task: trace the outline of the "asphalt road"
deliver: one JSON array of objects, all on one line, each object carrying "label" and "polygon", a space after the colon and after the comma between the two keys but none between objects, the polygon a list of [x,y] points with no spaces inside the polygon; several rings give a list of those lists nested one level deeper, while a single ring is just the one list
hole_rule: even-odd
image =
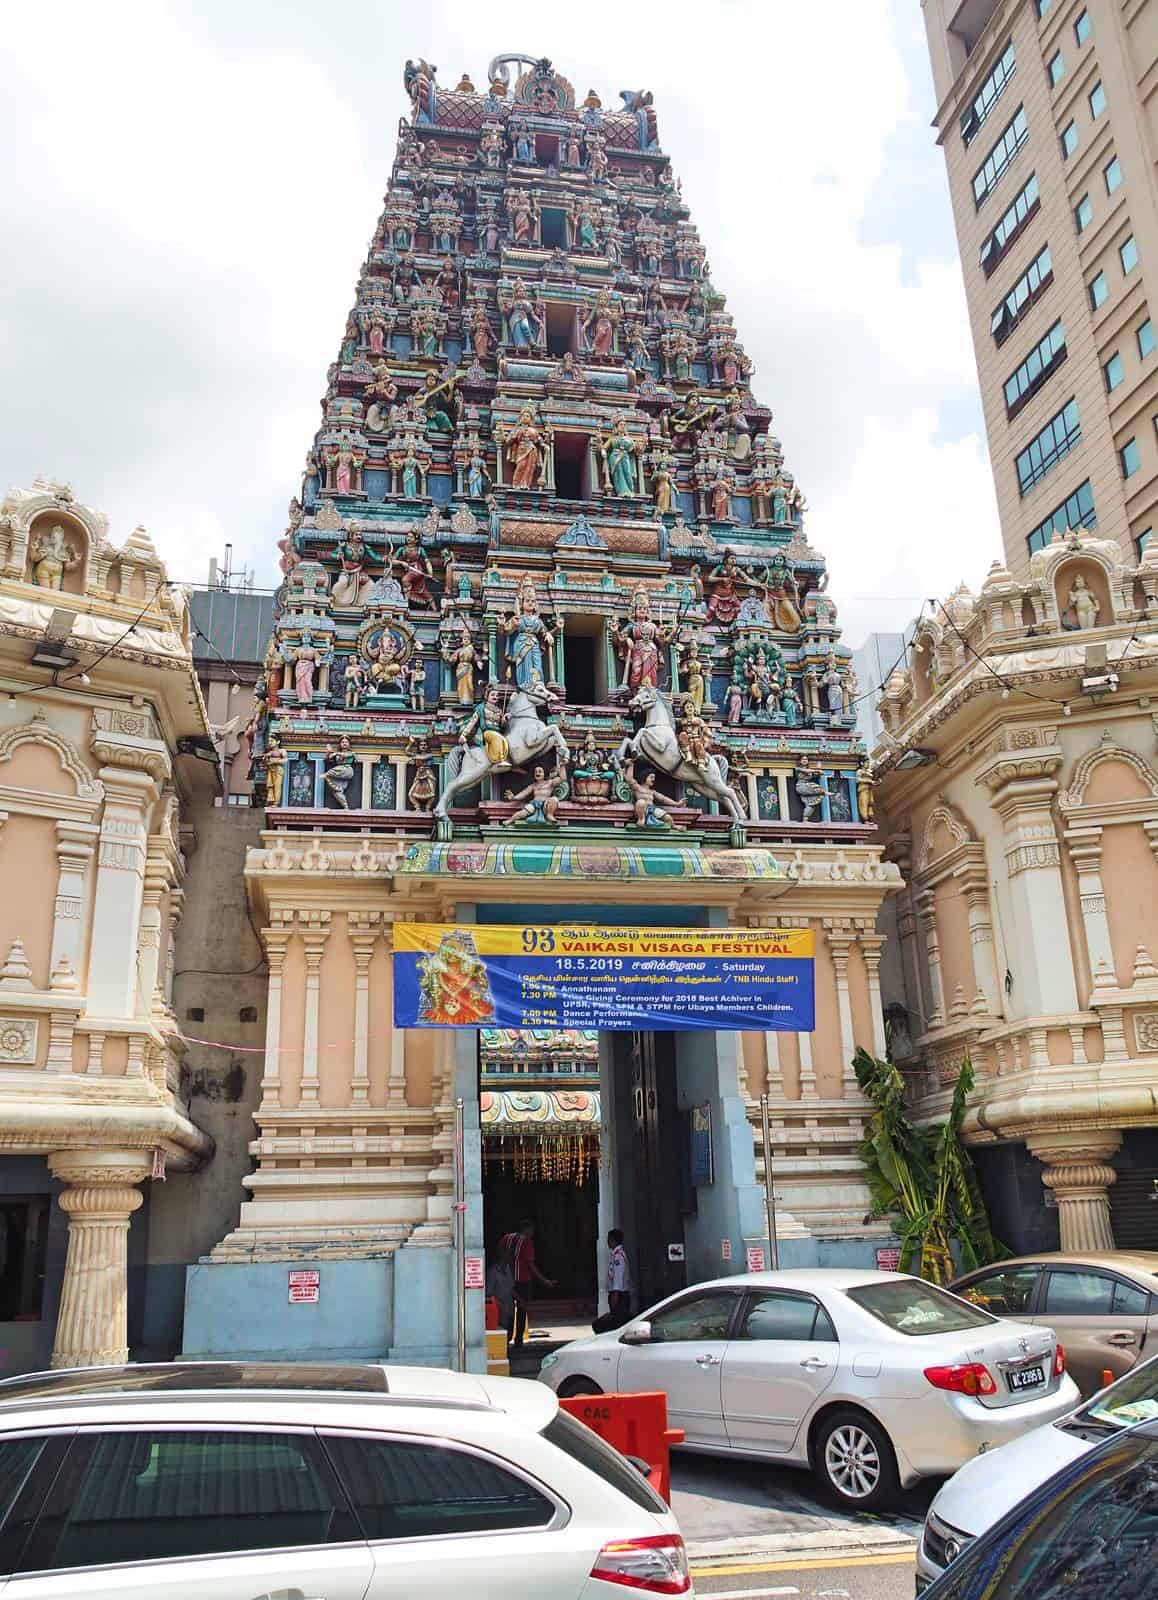
[{"label": "asphalt road", "polygon": [[898,1509],[887,1513],[852,1513],[836,1506],[815,1478],[806,1472],[773,1466],[674,1452],[671,1463],[673,1508],[688,1544],[701,1541],[791,1534],[816,1535],[832,1532],[836,1543],[858,1528],[885,1528],[916,1540],[940,1480],[926,1480],[904,1493]]},{"label": "asphalt road", "polygon": [[693,1564],[695,1591],[698,1596],[726,1596],[733,1600],[822,1600],[914,1600],[914,1569],[911,1557],[865,1555],[822,1564],[792,1565],[789,1561],[766,1564],[750,1563],[731,1567],[725,1572]]}]

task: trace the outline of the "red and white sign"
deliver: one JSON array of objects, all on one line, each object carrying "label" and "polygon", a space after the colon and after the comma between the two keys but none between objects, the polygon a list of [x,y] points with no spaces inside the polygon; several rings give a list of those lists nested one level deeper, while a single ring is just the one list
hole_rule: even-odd
[{"label": "red and white sign", "polygon": [[469,1289],[484,1289],[485,1285],[484,1266],[484,1259],[483,1255],[469,1254],[464,1257],[464,1288]]},{"label": "red and white sign", "polygon": [[747,1272],[762,1272],[766,1270],[766,1255],[764,1246],[748,1246],[746,1252]]},{"label": "red and white sign", "polygon": [[895,1271],[899,1270],[901,1252],[900,1247],[894,1246],[887,1247],[877,1247],[875,1253],[877,1269],[883,1271]]},{"label": "red and white sign", "polygon": [[320,1271],[316,1269],[295,1269],[288,1272],[288,1300],[290,1304],[300,1304],[317,1303],[320,1299]]},{"label": "red and white sign", "polygon": [[732,1258],[732,1247],[730,1238],[721,1240],[721,1258],[725,1261],[730,1261]]}]

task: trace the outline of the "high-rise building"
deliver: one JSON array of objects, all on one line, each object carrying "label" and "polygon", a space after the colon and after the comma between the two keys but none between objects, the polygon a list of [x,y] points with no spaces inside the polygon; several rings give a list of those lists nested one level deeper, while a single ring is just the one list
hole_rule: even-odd
[{"label": "high-rise building", "polygon": [[[857,1044],[883,1051],[875,915],[900,874],[879,860],[853,707],[858,692],[819,552],[806,541],[804,500],[751,383],[752,369],[660,141],[650,93],[605,108],[541,59],[497,57],[482,86],[442,87],[426,62],[407,67],[411,112],[327,383],[322,420],[282,544],[284,580],[253,733],[265,780],[266,828],[244,874],[270,965],[267,1040],[251,1172],[236,1224],[189,1274],[185,1353],[309,1352],[446,1361],[456,1337],[452,1221],[460,1214],[473,1258],[533,1213],[541,1261],[573,1316],[594,1310],[608,1226],[626,1230],[640,1301],[744,1262],[767,1238],[753,1131],[762,1092],[771,1100],[784,1261],[871,1262],[884,1226],[862,1224],[870,1203],[857,1153],[865,1108],[850,1063]],[[818,938],[816,1032],[603,1032],[594,1059],[569,1037],[542,1034],[480,1059],[478,1034],[393,1027],[392,954],[396,923],[545,924],[574,921],[677,927],[810,926]],[[463,1210],[455,1214],[455,1101],[461,1102]],[[483,1360],[480,1295],[468,1310],[470,1360]],[[649,759],[624,753],[650,718]],[[522,1090],[505,1079],[529,1061],[539,1074]]]},{"label": "high-rise building", "polygon": [[1028,574],[1030,555],[1048,546],[1056,530],[1091,528],[1120,547],[1124,561],[1138,559],[1158,515],[1158,0],[922,0],[938,106],[936,124],[946,160],[1008,568],[1019,581]]}]

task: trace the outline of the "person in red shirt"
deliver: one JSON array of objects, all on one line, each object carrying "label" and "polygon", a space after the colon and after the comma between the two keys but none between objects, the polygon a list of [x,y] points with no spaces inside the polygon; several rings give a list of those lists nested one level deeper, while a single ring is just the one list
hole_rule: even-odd
[{"label": "person in red shirt", "polygon": [[518,1230],[503,1236],[500,1246],[508,1255],[512,1268],[514,1282],[511,1315],[508,1331],[509,1344],[516,1348],[523,1346],[528,1326],[528,1308],[533,1280],[548,1288],[555,1288],[555,1281],[544,1276],[536,1265],[533,1221],[526,1220],[519,1224]]}]

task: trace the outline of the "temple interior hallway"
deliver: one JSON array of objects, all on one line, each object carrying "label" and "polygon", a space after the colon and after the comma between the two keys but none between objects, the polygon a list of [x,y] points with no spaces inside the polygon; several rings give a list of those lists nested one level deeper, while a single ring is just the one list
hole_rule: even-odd
[{"label": "temple interior hallway", "polygon": [[557,1285],[551,1291],[536,1285],[533,1302],[533,1320],[536,1326],[560,1323],[589,1323],[594,1316],[597,1298],[596,1253],[599,1174],[594,1169],[580,1187],[573,1180],[521,1181],[516,1177],[512,1159],[487,1158],[484,1181],[484,1222],[488,1264],[500,1259],[499,1240],[526,1220],[534,1221],[536,1258],[539,1270]]}]

